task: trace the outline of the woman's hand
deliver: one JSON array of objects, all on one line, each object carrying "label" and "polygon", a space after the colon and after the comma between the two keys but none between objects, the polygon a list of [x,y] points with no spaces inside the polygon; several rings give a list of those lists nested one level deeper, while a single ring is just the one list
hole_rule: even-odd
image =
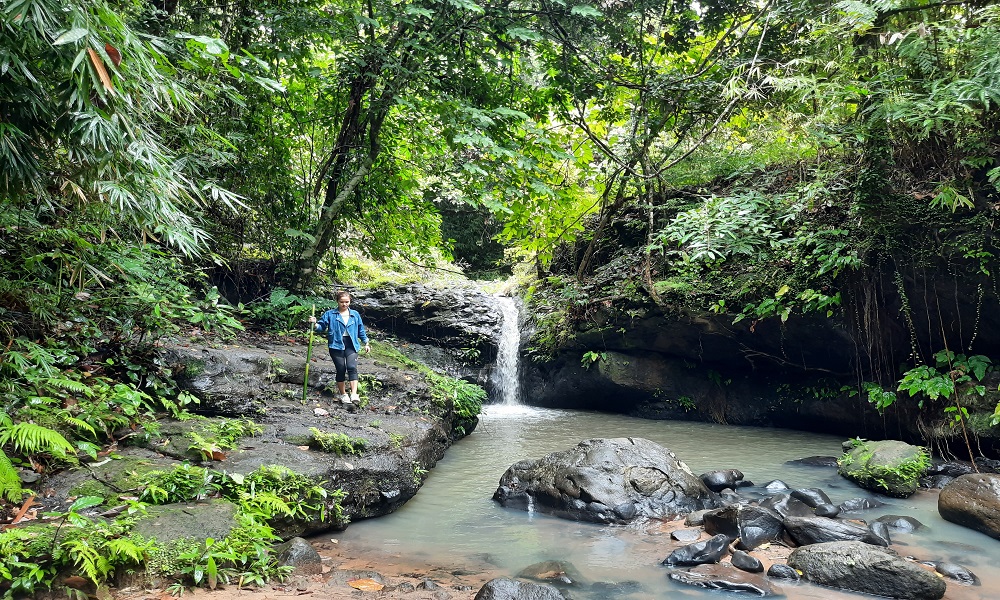
[{"label": "woman's hand", "polygon": [[370,353],[370,344],[366,343],[364,347],[364,349],[366,353]]},{"label": "woman's hand", "polygon": [[317,322],[317,318],[316,320],[315,316],[310,316],[308,320],[309,323],[314,324]]}]

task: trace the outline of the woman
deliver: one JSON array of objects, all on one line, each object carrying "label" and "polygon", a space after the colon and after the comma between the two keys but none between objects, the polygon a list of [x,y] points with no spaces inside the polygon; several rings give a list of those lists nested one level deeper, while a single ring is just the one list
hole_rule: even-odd
[{"label": "woman", "polygon": [[361,316],[357,311],[350,309],[351,295],[345,291],[341,291],[336,294],[338,307],[325,312],[317,322],[315,317],[310,317],[310,322],[315,324],[315,331],[327,333],[330,356],[336,365],[336,379],[338,391],[338,399],[345,404],[350,404],[359,400],[357,389],[358,384],[357,355],[362,342],[365,352],[370,352],[369,340]]}]

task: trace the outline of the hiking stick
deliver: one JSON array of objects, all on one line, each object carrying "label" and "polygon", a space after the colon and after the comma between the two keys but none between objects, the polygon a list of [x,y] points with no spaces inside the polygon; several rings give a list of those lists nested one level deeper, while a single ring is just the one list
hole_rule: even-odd
[{"label": "hiking stick", "polygon": [[[302,396],[302,405],[306,404],[307,400],[308,384],[309,369],[311,357],[315,327],[315,323],[310,320],[310,328],[304,374],[304,378]],[[313,303],[311,317],[315,318],[315,305]]]}]

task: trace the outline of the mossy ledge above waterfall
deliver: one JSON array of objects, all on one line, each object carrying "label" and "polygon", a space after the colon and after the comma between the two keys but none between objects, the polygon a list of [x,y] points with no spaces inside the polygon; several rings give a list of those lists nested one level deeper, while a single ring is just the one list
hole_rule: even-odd
[{"label": "mossy ledge above waterfall", "polygon": [[[972,444],[994,445],[998,382],[991,368],[1000,355],[1000,301],[995,278],[1000,269],[992,233],[997,211],[995,185],[985,181],[971,182],[963,206],[942,206],[934,186],[910,171],[858,162],[817,161],[717,180],[702,188],[664,191],[624,202],[587,222],[587,236],[558,250],[549,269],[540,269],[525,312],[531,320],[523,379],[534,404],[616,411],[651,418],[695,419],[737,424],[772,425],[874,438],[895,437],[947,447],[966,457],[962,423]],[[932,381],[951,386],[950,372],[959,374],[955,393],[934,396]],[[980,361],[985,371],[964,366]]]},{"label": "mossy ledge above waterfall", "polygon": [[[360,402],[345,405],[334,400],[334,367],[321,344],[313,351],[303,400],[307,348],[304,338],[252,335],[243,343],[178,338],[157,344],[157,361],[171,372],[182,393],[199,402],[173,417],[162,415],[144,427],[115,432],[116,443],[77,467],[50,473],[32,487],[45,491],[3,541],[5,556],[18,555],[22,561],[13,567],[16,583],[29,566],[47,574],[34,585],[47,585],[54,576],[58,595],[63,595],[61,569],[74,565],[86,574],[85,592],[102,594],[93,585],[113,574],[118,585],[167,587],[172,582],[209,585],[206,557],[211,557],[219,570],[212,579],[237,578],[246,583],[278,578],[283,571],[266,549],[275,541],[347,527],[350,522],[391,513],[412,497],[451,444],[474,430],[486,392],[480,387],[436,372],[400,352],[383,331],[371,330],[373,350],[359,359]],[[46,540],[62,550],[54,554],[31,551]],[[67,523],[63,529],[55,545],[51,533]],[[88,543],[92,549],[80,556],[80,545]],[[148,556],[140,566],[131,558]]]}]

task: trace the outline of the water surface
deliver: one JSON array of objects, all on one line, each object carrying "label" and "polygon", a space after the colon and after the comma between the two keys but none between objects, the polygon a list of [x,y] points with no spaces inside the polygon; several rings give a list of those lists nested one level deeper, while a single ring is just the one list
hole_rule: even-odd
[{"label": "water surface", "polygon": [[[645,589],[623,598],[717,598],[719,593],[673,583],[666,578],[667,569],[658,564],[674,546],[665,536],[623,527],[582,523],[500,507],[491,498],[503,473],[513,463],[572,447],[584,439],[599,437],[645,437],[669,448],[697,474],[716,469],[738,468],[757,485],[779,478],[792,487],[822,487],[836,504],[851,498],[871,495],[836,475],[835,469],[790,465],[788,461],[811,456],[840,456],[843,438],[784,430],[673,421],[653,421],[600,413],[497,405],[487,406],[478,430],[452,447],[430,474],[417,496],[392,515],[352,524],[336,537],[346,542],[363,540],[365,545],[390,555],[417,556],[429,563],[460,566],[474,559],[487,562],[512,576],[528,565],[545,560],[568,560],[591,581],[639,581]],[[1000,598],[1000,541],[944,521],[937,515],[935,492],[921,492],[906,500],[878,497],[888,505],[863,513],[868,521],[884,514],[912,515],[929,527],[913,535],[895,534],[893,547],[899,554],[959,563],[973,570],[984,583],[979,587],[966,587],[950,582],[947,597],[954,600]],[[853,598],[865,597],[802,584],[780,588],[790,599]]]}]

